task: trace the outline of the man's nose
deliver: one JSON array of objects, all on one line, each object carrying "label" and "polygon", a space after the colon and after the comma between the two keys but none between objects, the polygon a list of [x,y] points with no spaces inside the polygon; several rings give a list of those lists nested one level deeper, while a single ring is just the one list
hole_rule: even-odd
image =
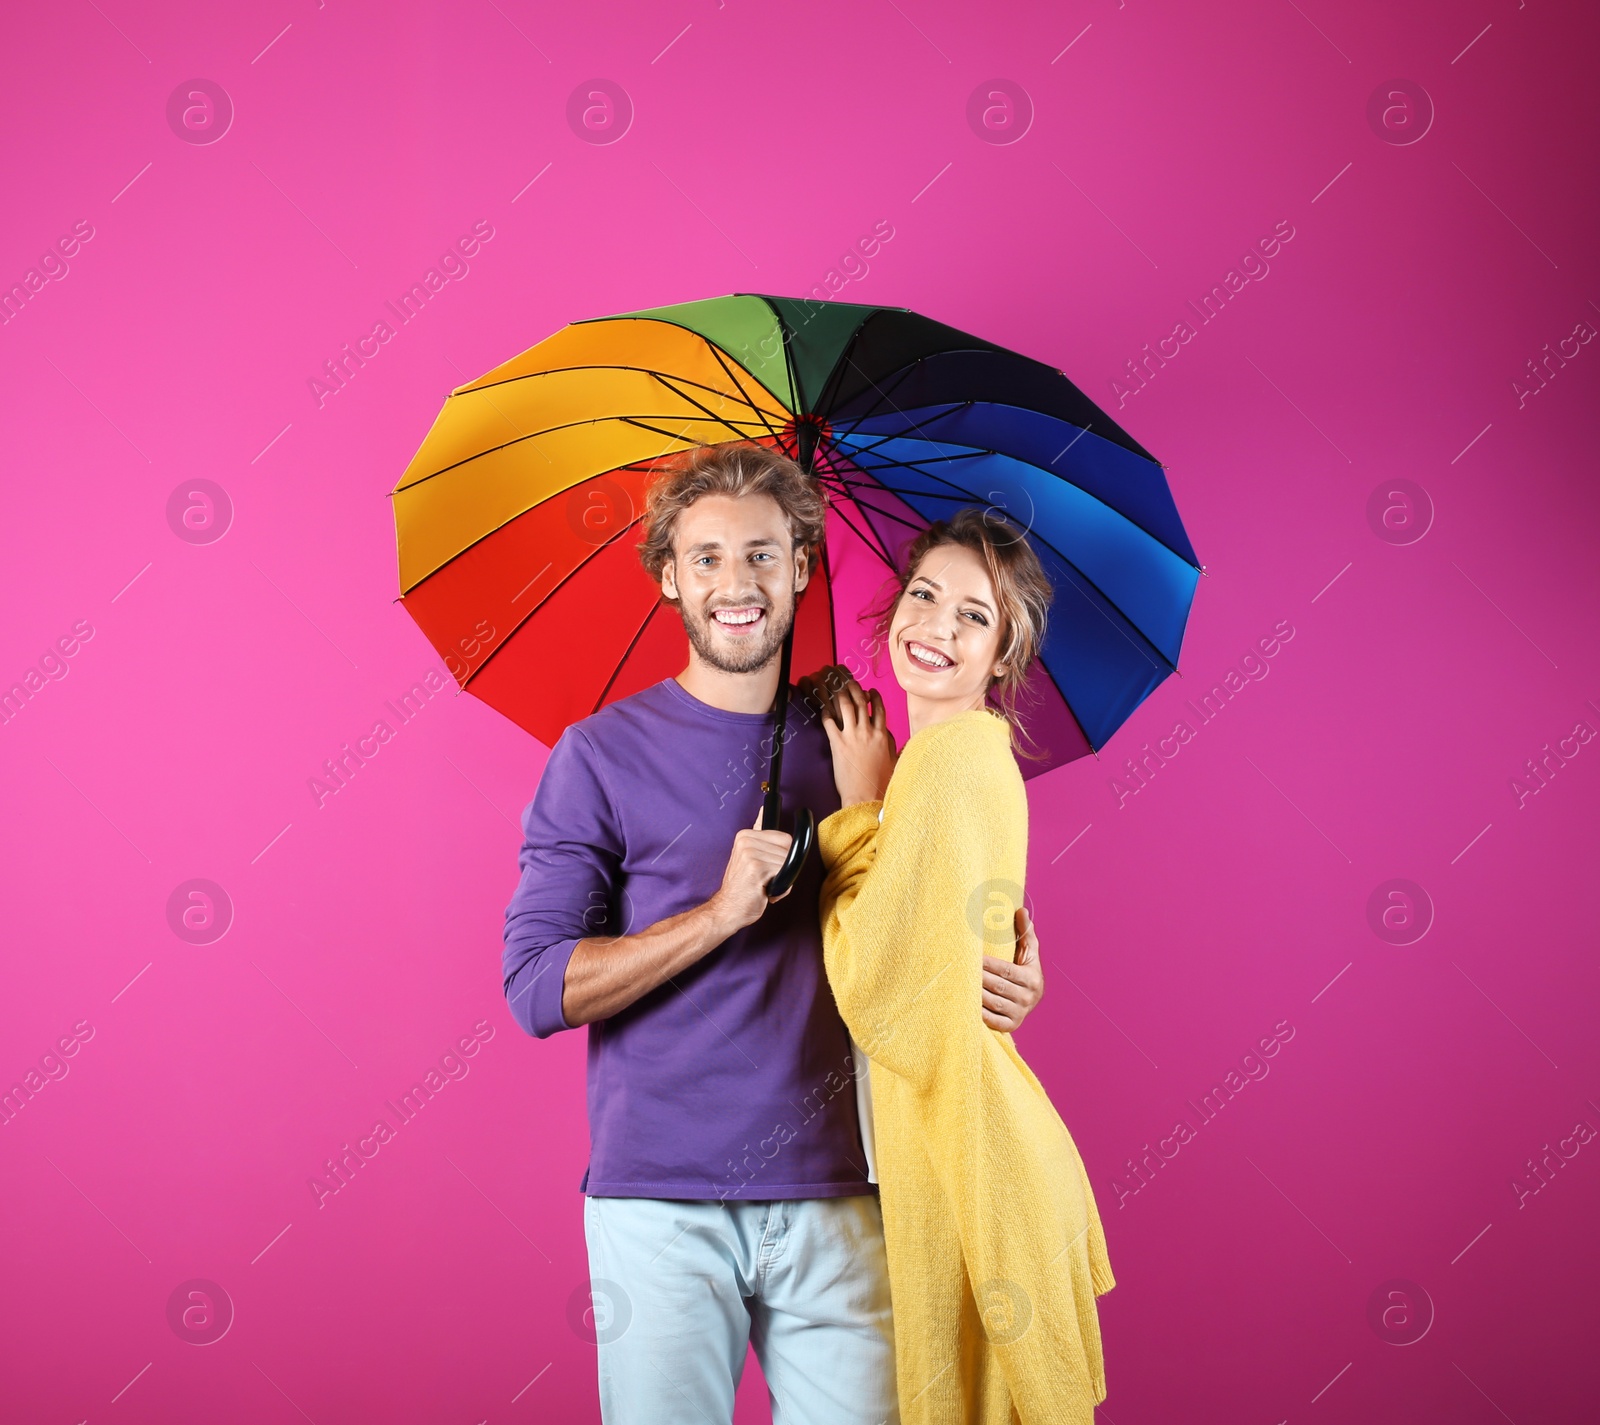
[{"label": "man's nose", "polygon": [[763,601],[759,585],[754,578],[746,573],[738,574],[729,574],[725,573],[716,580],[716,597],[730,605],[747,604],[758,604]]}]

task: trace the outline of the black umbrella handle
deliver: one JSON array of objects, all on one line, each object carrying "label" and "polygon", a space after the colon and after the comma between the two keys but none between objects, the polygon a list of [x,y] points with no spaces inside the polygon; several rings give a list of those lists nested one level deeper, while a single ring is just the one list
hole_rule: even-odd
[{"label": "black umbrella handle", "polygon": [[813,814],[807,808],[798,808],[794,815],[794,839],[784,863],[767,885],[766,891],[769,901],[776,899],[789,891],[801,872],[815,841],[815,824]]},{"label": "black umbrella handle", "polygon": [[[774,741],[768,777],[763,786],[765,794],[761,825],[766,830],[778,830],[781,804],[779,791],[788,704],[789,682],[794,627],[792,622],[782,647],[775,705]],[[766,892],[770,902],[790,890],[802,869],[815,841],[814,818],[808,809],[800,808],[795,811],[792,843],[784,863],[767,885]]]}]

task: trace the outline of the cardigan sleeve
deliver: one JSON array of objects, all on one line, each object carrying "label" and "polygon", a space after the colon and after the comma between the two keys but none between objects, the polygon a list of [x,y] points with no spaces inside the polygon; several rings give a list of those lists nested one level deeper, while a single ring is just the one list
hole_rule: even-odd
[{"label": "cardigan sleeve", "polygon": [[932,1083],[941,1060],[956,1052],[970,1054],[978,1033],[987,1033],[981,1015],[982,928],[969,925],[970,902],[987,865],[981,757],[971,741],[952,728],[948,735],[907,745],[882,805],[872,801],[844,808],[819,824],[819,845],[826,872],[821,897],[825,966],[842,1018],[868,1057],[924,1090]]}]

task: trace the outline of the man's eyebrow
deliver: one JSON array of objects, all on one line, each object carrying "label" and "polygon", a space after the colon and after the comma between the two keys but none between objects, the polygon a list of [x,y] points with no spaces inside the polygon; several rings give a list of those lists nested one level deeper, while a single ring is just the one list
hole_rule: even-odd
[{"label": "man's eyebrow", "polygon": [[[685,552],[689,554],[706,551],[719,550],[723,548],[722,542],[713,540],[698,542],[689,546]],[[781,547],[781,541],[770,537],[757,537],[746,541],[745,548],[750,549],[767,546]]]}]

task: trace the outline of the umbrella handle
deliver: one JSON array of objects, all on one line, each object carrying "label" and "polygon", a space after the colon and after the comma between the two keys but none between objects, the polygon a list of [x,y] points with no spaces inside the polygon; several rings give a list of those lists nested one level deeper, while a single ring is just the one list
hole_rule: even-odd
[{"label": "umbrella handle", "polygon": [[787,856],[779,870],[767,884],[766,893],[769,901],[774,900],[791,889],[799,875],[815,842],[815,820],[808,808],[797,808],[794,814],[793,840]]}]

